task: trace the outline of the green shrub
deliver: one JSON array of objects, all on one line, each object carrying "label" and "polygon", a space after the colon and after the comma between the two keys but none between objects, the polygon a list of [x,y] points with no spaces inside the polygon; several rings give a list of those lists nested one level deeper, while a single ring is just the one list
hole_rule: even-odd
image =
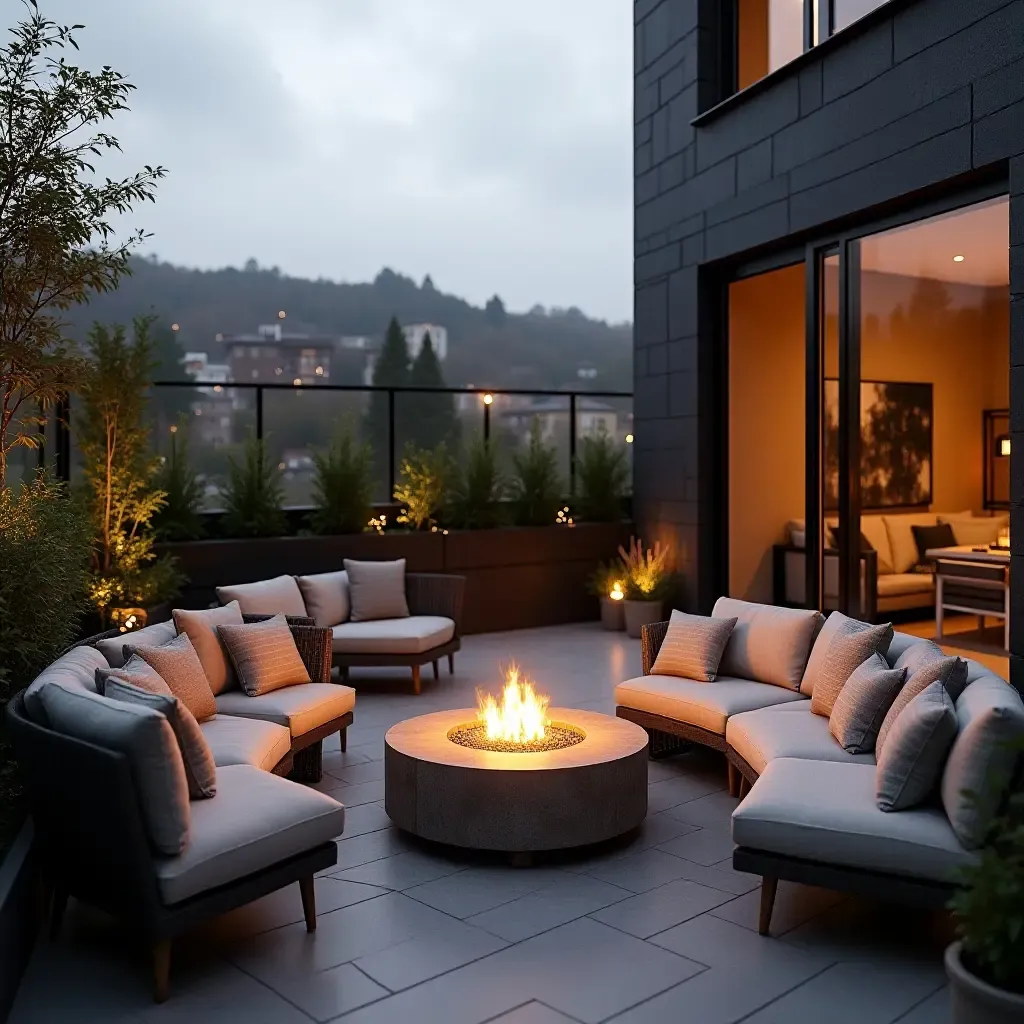
[{"label": "green shrub", "polygon": [[622,518],[622,502],[628,486],[629,470],[625,450],[604,429],[595,435],[585,437],[581,440],[576,458],[576,479],[578,490],[574,503],[574,511],[581,520],[595,522],[612,522]]},{"label": "green shrub", "polygon": [[500,525],[502,518],[501,502],[506,490],[506,484],[499,467],[497,448],[493,442],[480,438],[469,445],[461,465],[456,466],[453,474],[452,493],[447,519],[454,527],[464,529],[489,529]]},{"label": "green shrub", "polygon": [[223,526],[225,535],[234,538],[253,538],[283,536],[287,531],[287,520],[283,511],[284,489],[280,470],[273,462],[268,453],[266,439],[259,439],[251,431],[244,444],[240,460],[229,456],[227,485],[222,492],[225,508]]},{"label": "green shrub", "polygon": [[372,502],[374,481],[372,448],[368,443],[359,443],[350,424],[342,424],[338,428],[330,446],[324,453],[314,453],[315,476],[313,487],[316,507],[310,518],[313,531],[320,534],[352,534],[364,531],[372,514]]},{"label": "green shrub", "polygon": [[541,437],[539,420],[535,419],[531,427],[528,443],[524,451],[518,452],[512,457],[515,473],[511,488],[514,518],[517,525],[528,526],[553,525],[562,506],[563,484],[559,473],[557,452],[553,445],[545,444]]},{"label": "green shrub", "polygon": [[165,503],[157,512],[154,522],[157,537],[164,541],[187,541],[202,538],[206,532],[202,514],[204,489],[197,474],[189,465],[187,436],[184,431],[185,423],[172,428],[169,454],[158,472],[156,483],[165,494]]},{"label": "green shrub", "polygon": [[444,507],[449,490],[452,473],[451,460],[446,447],[443,443],[432,449],[420,449],[411,444],[407,445],[400,465],[399,476],[394,495],[395,499],[402,507],[397,521],[418,530],[436,527],[437,516]]}]

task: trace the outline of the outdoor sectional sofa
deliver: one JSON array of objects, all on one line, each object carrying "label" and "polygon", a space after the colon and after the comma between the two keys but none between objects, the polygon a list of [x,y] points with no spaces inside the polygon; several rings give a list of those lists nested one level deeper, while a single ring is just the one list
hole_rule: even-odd
[{"label": "outdoor sectional sofa", "polygon": [[[770,645],[775,630],[780,650],[769,652],[769,659],[784,666],[796,688],[721,673],[712,683],[650,673],[669,625],[666,621],[644,627],[642,643],[643,676],[623,682],[615,689],[616,714],[646,728],[651,736],[651,757],[668,756],[695,742],[723,752],[728,761],[730,793],[744,798],[733,814],[734,868],[762,876],[760,932],[768,935],[777,882],[782,879],[931,907],[943,907],[954,890],[959,868],[975,860],[976,853],[962,846],[940,802],[887,813],[876,806],[874,754],[850,754],[830,735],[828,718],[811,712],[811,700],[800,688],[810,649],[824,619],[813,626],[803,650],[793,650],[791,617],[809,613],[722,598],[712,614],[720,618],[736,616],[761,632],[757,642]],[[952,760],[959,743],[970,744],[982,719],[993,712],[1010,717],[1019,736],[1024,736],[1024,704],[1016,690],[981,664],[967,658],[967,686],[955,703],[959,731],[950,755]],[[885,655],[891,666],[908,647],[928,641],[896,632]]]},{"label": "outdoor sectional sofa", "polygon": [[316,930],[313,875],[337,863],[336,838],[344,828],[344,806],[330,797],[293,780],[319,780],[323,736],[345,729],[353,718],[354,690],[329,683],[331,632],[300,620],[289,625],[310,681],[252,697],[233,689],[217,695],[217,713],[199,724],[216,766],[216,793],[213,797],[188,801],[188,841],[176,856],[158,852],[153,842],[150,806],[130,753],[110,744],[87,741],[54,728],[47,714],[45,688],[56,687],[77,696],[87,716],[93,702],[118,705],[96,695],[96,671],[119,661],[125,641],[158,646],[176,635],[173,623],[160,623],[128,635],[113,630],[72,647],[8,704],[5,724],[26,782],[43,875],[52,893],[51,930],[55,936],[69,895],[128,921],[152,947],[155,997],[162,1002],[168,995],[171,938],[203,921],[298,881],[307,931]]}]

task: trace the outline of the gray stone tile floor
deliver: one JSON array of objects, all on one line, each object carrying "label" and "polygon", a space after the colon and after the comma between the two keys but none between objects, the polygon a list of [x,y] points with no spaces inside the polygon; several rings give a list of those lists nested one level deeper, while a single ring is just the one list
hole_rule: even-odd
[{"label": "gray stone tile floor", "polygon": [[637,834],[604,846],[545,859],[532,868],[513,868],[497,857],[427,845],[392,828],[383,807],[383,735],[393,723],[419,714],[474,704],[476,686],[498,687],[501,664],[515,658],[557,704],[613,713],[613,684],[640,673],[639,643],[588,625],[469,637],[457,659],[455,676],[425,677],[421,696],[410,695],[407,678],[381,671],[358,674],[356,718],[344,755],[335,740],[325,755],[326,774],[320,786],[348,807],[337,865],[317,878],[318,931],[307,936],[295,886],[218,919],[175,943],[170,1001],[160,1006],[151,1002],[147,952],[116,922],[73,902],[58,940],[40,939],[19,993],[10,1022],[288,1024],[341,1020],[349,1024],[566,1024],[696,1022],[943,1024],[950,1018],[940,953],[951,935],[948,918],[795,885],[780,885],[770,939],[756,935],[758,878],[732,870],[725,766],[720,756],[703,750],[650,764],[650,813]]}]

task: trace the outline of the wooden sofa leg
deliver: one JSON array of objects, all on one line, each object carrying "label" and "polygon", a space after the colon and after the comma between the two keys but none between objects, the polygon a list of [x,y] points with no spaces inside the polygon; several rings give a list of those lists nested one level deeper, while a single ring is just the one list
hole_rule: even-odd
[{"label": "wooden sofa leg", "polygon": [[421,692],[421,666],[415,665],[411,669],[412,673],[413,689],[414,694],[419,695]]},{"label": "wooden sofa leg", "polygon": [[347,727],[340,730],[339,733],[340,748],[342,752],[346,752],[347,748]]},{"label": "wooden sofa leg", "polygon": [[308,876],[299,880],[299,884],[307,933],[315,932],[317,925],[315,903],[315,885],[313,876]]},{"label": "wooden sofa leg", "polygon": [[169,991],[169,980],[171,945],[169,938],[156,943],[153,949],[154,997],[156,1002],[163,1003],[168,999]]},{"label": "wooden sofa leg", "polygon": [[433,676],[435,681],[439,679],[439,662],[436,658],[432,663],[433,671]]},{"label": "wooden sofa leg", "polygon": [[766,876],[762,880],[758,933],[764,937],[770,935],[770,925],[777,888],[778,879]]},{"label": "wooden sofa leg", "polygon": [[751,784],[747,778],[740,773],[738,792],[737,796],[741,799],[745,797],[751,788]]},{"label": "wooden sofa leg", "polygon": [[454,674],[454,653],[449,653],[447,657],[448,658],[449,674],[452,675]]},{"label": "wooden sofa leg", "polygon": [[728,775],[728,788],[729,796],[735,798],[739,796],[740,790],[740,774],[737,768],[731,761],[727,761]]}]

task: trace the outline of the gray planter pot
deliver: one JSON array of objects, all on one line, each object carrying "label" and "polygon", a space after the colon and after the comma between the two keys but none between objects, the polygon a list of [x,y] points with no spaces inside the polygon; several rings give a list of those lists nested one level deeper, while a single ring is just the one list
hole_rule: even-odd
[{"label": "gray planter pot", "polygon": [[601,623],[603,629],[611,631],[624,631],[625,625],[624,600],[613,600],[608,597],[600,597]]},{"label": "gray planter pot", "polygon": [[958,941],[947,947],[945,954],[945,966],[950,985],[953,1024],[1020,1024],[1024,1019],[1024,995],[1014,994],[995,987],[978,978],[965,968],[961,958],[962,944]]},{"label": "gray planter pot", "polygon": [[624,600],[622,603],[624,607],[625,628],[628,636],[634,638],[640,638],[642,626],[662,620],[663,601],[646,601]]}]

